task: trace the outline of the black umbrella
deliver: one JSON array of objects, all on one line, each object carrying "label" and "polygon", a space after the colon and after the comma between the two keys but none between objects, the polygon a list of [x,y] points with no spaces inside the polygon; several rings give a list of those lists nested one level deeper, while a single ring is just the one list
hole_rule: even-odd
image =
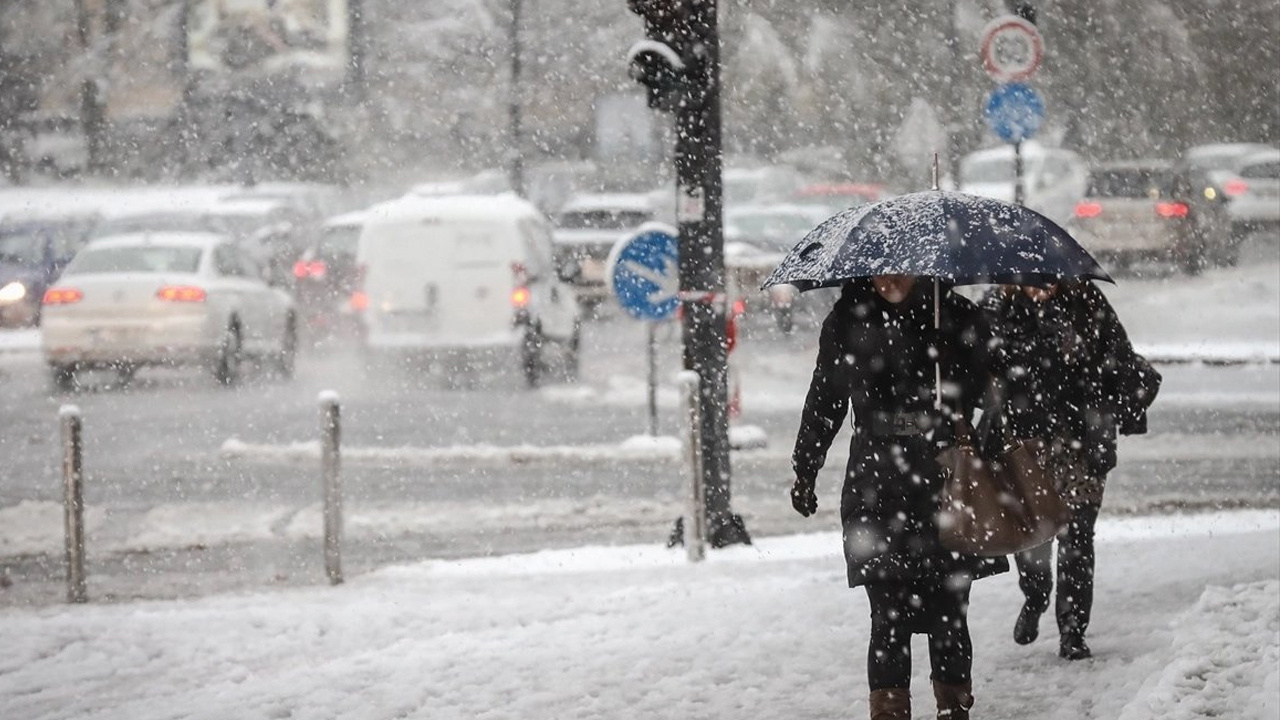
[{"label": "black umbrella", "polygon": [[952,284],[1002,283],[1017,284],[1047,284],[1063,278],[1090,278],[1112,282],[1111,278],[1078,242],[1053,221],[1026,207],[967,194],[935,190],[913,193],[842,211],[821,224],[796,245],[764,282],[762,288],[788,283],[802,291],[843,284],[853,278],[890,274],[926,276]]}]

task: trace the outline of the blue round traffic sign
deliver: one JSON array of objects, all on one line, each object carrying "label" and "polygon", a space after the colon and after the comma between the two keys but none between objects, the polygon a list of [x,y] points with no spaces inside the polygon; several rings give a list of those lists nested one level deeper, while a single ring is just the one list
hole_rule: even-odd
[{"label": "blue round traffic sign", "polygon": [[1032,138],[1040,127],[1045,113],[1044,104],[1038,93],[1031,87],[1022,83],[1008,83],[999,86],[991,92],[986,103],[984,117],[991,130],[1003,141],[1009,143],[1017,143]]},{"label": "blue round traffic sign", "polygon": [[678,271],[678,236],[675,230],[664,225],[653,223],[644,226],[634,235],[619,241],[613,248],[607,262],[608,283],[622,308],[637,319],[654,321],[666,319],[674,314],[679,304],[678,295],[679,280]]}]

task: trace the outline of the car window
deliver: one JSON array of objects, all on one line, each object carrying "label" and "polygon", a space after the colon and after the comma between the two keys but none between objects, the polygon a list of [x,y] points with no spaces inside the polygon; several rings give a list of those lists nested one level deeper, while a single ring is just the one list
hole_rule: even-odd
[{"label": "car window", "polygon": [[214,255],[214,269],[220,275],[231,277],[238,277],[246,275],[243,264],[241,263],[239,254],[231,245],[220,245],[215,248]]},{"label": "car window", "polygon": [[0,228],[0,262],[25,266],[35,266],[44,262],[44,234],[40,228],[35,226],[17,226],[6,228]]},{"label": "car window", "polygon": [[1153,198],[1166,197],[1178,194],[1178,184],[1175,172],[1162,168],[1111,168],[1091,171],[1086,194],[1091,197],[1110,198]]},{"label": "car window", "polygon": [[1280,179],[1280,161],[1274,161],[1251,164],[1243,168],[1239,174],[1242,178],[1251,179]]},{"label": "car window", "polygon": [[547,228],[542,223],[531,221],[523,221],[520,226],[527,250],[529,271],[534,277],[545,276],[551,272],[553,265],[553,249],[551,236]]},{"label": "car window", "polygon": [[54,256],[60,260],[64,260],[71,257],[82,248],[87,241],[89,236],[87,225],[76,223],[59,224],[53,228],[53,246]]},{"label": "car window", "polygon": [[987,159],[966,161],[963,165],[961,174],[963,183],[1013,182],[1014,176],[1014,163],[1012,158],[996,157]]},{"label": "car window", "polygon": [[187,231],[204,232],[219,231],[221,227],[216,220],[197,213],[157,213],[153,214],[130,216],[108,220],[98,225],[93,232],[93,237],[103,237],[115,235],[168,231]]},{"label": "car window", "polygon": [[583,229],[616,230],[636,228],[652,219],[652,212],[636,210],[607,209],[570,211],[561,214],[558,221],[558,226],[565,229]]},{"label": "car window", "polygon": [[332,226],[324,229],[317,246],[317,254],[324,259],[342,257],[354,258],[357,252],[359,237],[362,229],[358,226]]},{"label": "car window", "polygon": [[202,253],[201,247],[179,246],[127,246],[123,247],[89,248],[79,253],[66,269],[65,275],[108,273],[193,273],[198,269]]},{"label": "car window", "polygon": [[233,253],[241,269],[241,274],[246,277],[258,279],[262,277],[262,270],[256,261],[247,254],[233,247]]}]

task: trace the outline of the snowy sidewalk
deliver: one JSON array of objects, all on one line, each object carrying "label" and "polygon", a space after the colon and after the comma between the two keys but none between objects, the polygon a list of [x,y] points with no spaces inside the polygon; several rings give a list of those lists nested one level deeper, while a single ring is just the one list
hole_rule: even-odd
[{"label": "snowy sidewalk", "polygon": [[[758,546],[716,551],[704,566],[687,565],[682,553],[649,546],[594,548],[452,562],[436,561],[385,569],[339,587],[214,597],[199,600],[0,611],[0,717],[42,720],[81,718],[152,720],[184,718],[411,719],[728,718],[865,718],[866,600],[844,585],[837,532],[761,539]],[[1199,516],[1105,519],[1099,528],[1098,593],[1091,639],[1096,659],[1072,664],[1058,660],[1050,620],[1043,640],[1029,647],[1015,646],[1009,636],[1020,599],[1012,574],[977,583],[971,615],[976,651],[976,719],[1157,720],[1207,717],[1274,720],[1280,708],[1280,515],[1272,510]],[[931,717],[923,639],[916,638],[917,718]]]}]

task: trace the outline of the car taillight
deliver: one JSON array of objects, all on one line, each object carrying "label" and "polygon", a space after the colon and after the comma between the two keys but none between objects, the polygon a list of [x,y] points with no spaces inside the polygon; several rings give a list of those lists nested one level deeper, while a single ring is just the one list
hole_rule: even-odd
[{"label": "car taillight", "polygon": [[522,309],[528,307],[531,297],[531,293],[527,287],[516,287],[511,294],[511,302],[513,307],[517,309]]},{"label": "car taillight", "polygon": [[327,267],[325,262],[320,260],[306,261],[299,260],[295,263],[293,271],[296,278],[300,279],[313,278],[320,279],[324,278],[327,272]]},{"label": "car taillight", "polygon": [[1161,202],[1156,204],[1156,213],[1162,217],[1169,218],[1184,218],[1188,216],[1189,212],[1189,205],[1179,202]]},{"label": "car taillight", "polygon": [[368,309],[369,305],[369,300],[368,295],[363,291],[366,273],[366,265],[361,264],[356,267],[354,282],[354,289],[351,294],[349,302],[350,306],[353,311],[362,312]]},{"label": "car taillight", "polygon": [[206,300],[207,296],[206,292],[202,288],[194,286],[165,286],[157,290],[156,297],[162,301],[175,302],[187,302],[200,303]]},{"label": "car taillight", "polygon": [[72,288],[58,288],[57,287],[47,289],[41,302],[45,305],[73,304],[83,300],[83,294],[80,290]]},{"label": "car taillight", "polygon": [[1075,208],[1075,216],[1079,218],[1092,218],[1100,216],[1102,212],[1102,208],[1101,204],[1094,202],[1079,202]]},{"label": "car taillight", "polygon": [[1243,194],[1248,191],[1248,183],[1241,179],[1234,179],[1227,182],[1223,185],[1223,192],[1229,197],[1235,197]]}]

